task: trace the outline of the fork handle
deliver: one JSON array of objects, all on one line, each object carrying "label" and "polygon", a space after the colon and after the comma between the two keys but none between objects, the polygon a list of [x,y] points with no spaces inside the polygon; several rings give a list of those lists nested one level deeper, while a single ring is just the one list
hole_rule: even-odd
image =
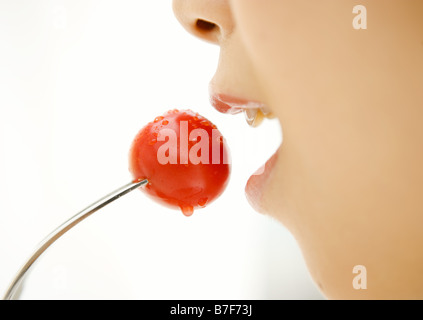
[{"label": "fork handle", "polygon": [[95,212],[114,201],[126,194],[138,188],[147,184],[149,180],[145,179],[143,180],[129,183],[109,194],[92,204],[69,219],[57,228],[41,241],[25,264],[21,268],[9,286],[7,291],[2,300],[13,300],[18,298],[19,293],[24,281],[25,276],[33,265],[36,260],[40,257],[42,253],[64,234],[83,220]]}]

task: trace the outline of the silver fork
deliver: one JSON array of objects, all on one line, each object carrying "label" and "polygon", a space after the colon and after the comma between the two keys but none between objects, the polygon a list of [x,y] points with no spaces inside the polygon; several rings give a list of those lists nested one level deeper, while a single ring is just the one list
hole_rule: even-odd
[{"label": "silver fork", "polygon": [[2,300],[12,300],[17,299],[23,285],[25,277],[35,262],[42,254],[49,247],[64,234],[83,220],[95,212],[114,201],[126,194],[138,188],[147,184],[149,180],[145,179],[140,181],[132,182],[120,188],[109,194],[92,204],[69,219],[57,228],[39,243],[33,253],[18,272],[8,288]]}]

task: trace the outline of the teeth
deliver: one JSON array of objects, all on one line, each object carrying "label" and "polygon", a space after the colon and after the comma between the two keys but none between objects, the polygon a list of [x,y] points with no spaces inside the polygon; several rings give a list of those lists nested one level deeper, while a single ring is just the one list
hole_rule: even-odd
[{"label": "teeth", "polygon": [[245,118],[247,122],[250,126],[255,127],[259,126],[265,117],[270,118],[274,117],[273,116],[270,111],[267,107],[263,107],[259,109],[257,108],[252,108],[244,109],[244,112]]},{"label": "teeth", "polygon": [[260,111],[264,114],[262,115],[266,116],[270,115],[271,111],[270,110],[267,106],[264,106],[260,108]]},{"label": "teeth", "polygon": [[252,126],[257,115],[258,111],[258,109],[244,109],[244,112],[245,118],[247,122],[250,126]]}]

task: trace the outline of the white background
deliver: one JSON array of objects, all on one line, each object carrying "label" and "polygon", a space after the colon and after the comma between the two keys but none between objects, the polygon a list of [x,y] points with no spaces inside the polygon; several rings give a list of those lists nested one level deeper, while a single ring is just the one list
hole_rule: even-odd
[{"label": "white background", "polygon": [[130,181],[127,156],[132,139],[142,126],[170,108],[190,108],[213,121],[225,136],[231,148],[233,171],[228,189],[215,203],[187,218],[179,212],[163,208],[136,190],[90,217],[56,242],[39,260],[27,280],[21,299],[322,299],[309,275],[300,252],[293,238],[283,226],[270,218],[256,213],[249,206],[244,195],[244,186],[249,176],[274,152],[282,140],[278,121],[265,121],[262,127],[250,129],[241,115],[231,116],[221,115],[210,106],[208,99],[208,83],[214,73],[220,48],[196,39],[184,31],[173,16],[170,1],[81,1],[0,1],[0,295],[4,293],[10,281],[37,243],[61,223],[96,200]]}]

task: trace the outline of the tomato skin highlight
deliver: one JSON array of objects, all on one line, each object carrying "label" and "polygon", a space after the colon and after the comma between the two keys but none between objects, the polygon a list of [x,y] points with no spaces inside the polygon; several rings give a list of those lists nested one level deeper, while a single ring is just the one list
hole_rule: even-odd
[{"label": "tomato skin highlight", "polygon": [[[187,216],[191,215],[195,209],[207,206],[222,194],[228,184],[231,168],[229,161],[229,150],[225,140],[214,124],[197,113],[190,110],[178,110],[174,109],[156,118],[140,130],[133,141],[130,151],[129,162],[129,169],[135,180],[148,179],[149,183],[140,189],[154,200],[170,208],[179,209]],[[163,138],[163,132],[174,132],[177,144],[172,145],[169,137]],[[196,133],[195,129],[199,129],[204,134],[198,139],[192,138],[191,133]],[[167,160],[174,160],[163,164],[163,156],[168,156]],[[193,160],[198,159],[198,154],[203,161],[197,164]],[[189,152],[193,150],[197,150],[200,145],[204,147],[198,152]],[[163,153],[166,146],[172,146]],[[208,139],[208,143],[200,139]],[[208,154],[202,151],[207,151],[205,145],[208,149]],[[185,145],[189,150],[184,150]]]}]

